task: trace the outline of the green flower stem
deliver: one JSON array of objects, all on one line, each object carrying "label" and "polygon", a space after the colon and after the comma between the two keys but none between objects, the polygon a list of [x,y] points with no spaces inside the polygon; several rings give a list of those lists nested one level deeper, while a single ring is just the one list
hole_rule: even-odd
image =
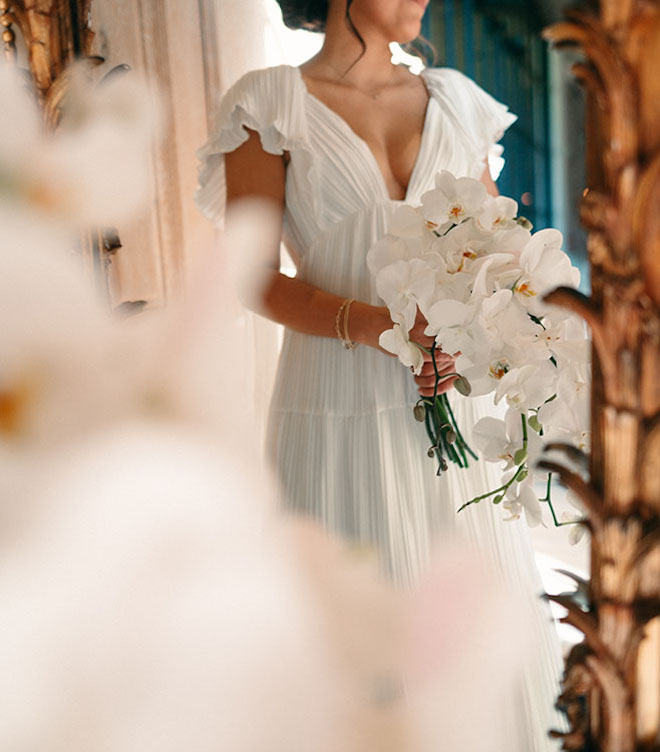
[{"label": "green flower stem", "polygon": [[465,503],[459,508],[457,513],[459,513],[468,506],[478,503],[483,500],[492,496],[494,496],[500,493],[506,493],[516,480],[521,471],[526,467],[524,463],[516,467],[516,471],[510,480],[505,484],[500,487],[475,498]]},{"label": "green flower stem", "polygon": [[[435,374],[435,383],[432,397],[421,398],[420,402],[425,405],[425,426],[428,436],[436,450],[439,466],[442,467],[445,463],[445,457],[463,469],[469,466],[466,450],[476,461],[477,457],[467,444],[459,429],[448,398],[446,394],[438,394],[439,384],[444,380],[461,374],[453,373],[440,376],[435,358],[436,346],[435,341],[430,350],[417,343],[413,343],[421,351],[430,355]],[[446,436],[450,430],[455,434],[456,438],[454,442],[447,441]]]},{"label": "green flower stem", "polygon": [[448,420],[440,399],[436,398],[433,403],[434,416],[436,421],[436,433],[442,445],[444,452],[452,462],[460,464],[458,456],[452,446],[445,440],[445,433],[442,429],[443,426],[448,424]]},{"label": "green flower stem", "polygon": [[425,421],[425,425],[428,437],[431,442],[431,446],[436,446],[436,442],[437,440],[435,436],[431,425],[430,414],[427,403],[425,403],[426,409]]},{"label": "green flower stem", "polygon": [[[460,442],[460,446],[470,454],[475,461],[478,461],[478,457],[469,446],[465,440],[459,428],[448,398],[444,395],[446,399],[446,405],[447,411],[450,417],[451,423],[457,436],[457,443]],[[466,467],[468,466],[466,458]]]},{"label": "green flower stem", "polygon": [[558,520],[551,498],[552,473],[548,474],[546,493],[546,497],[540,501],[548,503],[551,513],[555,527],[559,527],[576,524],[578,524],[574,521],[560,522]]}]

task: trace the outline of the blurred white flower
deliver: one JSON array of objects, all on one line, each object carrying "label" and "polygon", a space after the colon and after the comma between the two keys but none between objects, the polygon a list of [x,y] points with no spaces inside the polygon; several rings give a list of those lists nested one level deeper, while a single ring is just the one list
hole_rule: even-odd
[{"label": "blurred white flower", "polygon": [[289,750],[311,747],[329,752],[346,748],[351,708],[345,707],[347,691],[314,604],[316,598],[299,573],[290,545],[268,526],[272,488],[245,460],[172,426],[136,422],[66,449],[41,477],[41,491],[30,498],[3,499],[3,505],[22,504],[21,519],[5,542],[0,590],[4,610],[0,626],[0,655],[5,670],[0,681],[0,738],[3,748],[63,752],[148,749],[171,750]]},{"label": "blurred white flower", "polygon": [[25,81],[13,67],[3,63],[0,67],[0,95],[4,101],[12,101],[12,108],[6,108],[2,120],[3,139],[0,145],[0,201],[8,209],[12,204],[20,211],[32,213],[32,222],[40,222],[65,231],[77,231],[89,225],[114,225],[134,215],[146,196],[149,163],[152,141],[156,137],[158,118],[157,105],[148,88],[133,75],[114,77],[96,89],[89,82],[84,64],[75,65],[67,72],[67,88],[61,104],[62,121],[55,134],[45,134],[40,113],[34,102],[34,95],[27,92]]}]

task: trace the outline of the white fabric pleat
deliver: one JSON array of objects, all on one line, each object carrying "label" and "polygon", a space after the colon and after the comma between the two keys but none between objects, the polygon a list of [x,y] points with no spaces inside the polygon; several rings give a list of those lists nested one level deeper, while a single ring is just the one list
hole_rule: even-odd
[{"label": "white fabric pleat", "polygon": [[[505,523],[499,510],[485,503],[456,515],[457,508],[465,501],[499,484],[495,468],[479,461],[466,470],[455,468],[437,478],[434,461],[426,457],[428,441],[423,426],[415,421],[411,410],[417,398],[412,375],[395,360],[369,347],[346,352],[338,341],[285,331],[269,418],[267,448],[281,483],[285,508],[297,514],[311,517],[355,543],[376,548],[387,576],[402,586],[413,585],[427,566],[434,547],[459,537],[528,602],[528,627],[537,638],[536,659],[527,671],[518,697],[511,702],[511,751],[558,749],[547,737],[546,730],[562,723],[552,709],[561,667],[558,641],[547,605],[540,600],[542,589],[524,523]],[[247,74],[229,91],[222,103],[218,130],[199,154],[202,161],[197,205],[213,219],[222,211],[224,180],[221,155],[247,140],[246,127],[260,132],[264,150],[278,154],[289,151],[284,229],[300,253],[298,277],[335,294],[380,304],[366,261],[367,250],[386,232],[391,214],[400,203],[390,200],[373,154],[340,117],[308,92],[298,68],[281,66]],[[431,95],[418,158],[405,200],[418,203],[440,169],[479,178],[488,155],[496,178],[501,149],[495,143],[516,117],[464,75],[451,69],[428,69],[422,75]],[[488,410],[490,400],[455,398],[456,416],[469,438],[470,427]]]}]

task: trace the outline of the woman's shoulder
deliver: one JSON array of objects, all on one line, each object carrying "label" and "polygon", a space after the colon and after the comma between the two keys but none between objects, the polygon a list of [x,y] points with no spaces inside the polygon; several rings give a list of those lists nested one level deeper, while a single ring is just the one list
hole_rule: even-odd
[{"label": "woman's shoulder", "polygon": [[423,70],[422,74],[427,83],[432,87],[443,89],[449,94],[464,92],[472,93],[478,91],[486,92],[473,79],[463,72],[457,69],[448,67],[428,67]]},{"label": "woman's shoulder", "polygon": [[455,108],[464,124],[469,128],[478,128],[484,126],[491,130],[488,126],[492,121],[496,121],[498,131],[504,131],[518,118],[510,112],[508,106],[499,101],[469,76],[457,69],[446,67],[424,69],[423,74],[429,88],[434,93],[450,103]]},{"label": "woman's shoulder", "polygon": [[267,102],[275,95],[281,95],[283,89],[294,87],[297,83],[298,71],[294,66],[282,64],[253,70],[246,72],[229,87],[224,96],[223,100],[234,99],[252,95],[263,97]]}]

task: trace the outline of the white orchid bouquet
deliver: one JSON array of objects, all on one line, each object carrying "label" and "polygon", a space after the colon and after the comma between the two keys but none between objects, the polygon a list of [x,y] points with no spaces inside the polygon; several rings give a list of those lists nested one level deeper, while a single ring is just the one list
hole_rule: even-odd
[{"label": "white orchid bouquet", "polygon": [[[550,497],[550,478],[545,499],[539,500],[534,488],[536,461],[546,443],[570,444],[579,452],[588,445],[589,348],[583,323],[572,314],[543,303],[543,294],[559,286],[577,286],[581,275],[561,249],[563,238],[558,230],[548,229],[533,233],[530,221],[518,216],[518,204],[510,198],[489,196],[482,182],[445,171],[436,176],[435,188],[423,195],[421,206],[403,205],[394,213],[389,233],[368,251],[368,266],[375,278],[376,290],[390,311],[393,327],[381,334],[380,347],[398,356],[401,362],[419,375],[424,359],[424,348],[408,336],[420,311],[428,323],[425,334],[435,338],[431,354],[434,363],[436,349],[455,356],[454,388],[466,397],[492,394],[496,406],[504,400],[508,408],[504,417],[484,417],[472,428],[473,443],[485,461],[504,463],[500,486],[466,502],[461,509],[486,499],[503,504],[513,520],[524,514],[531,527],[542,522],[542,501],[548,502],[556,525],[567,524],[558,522]],[[428,455],[438,460],[438,475],[448,468],[448,460],[467,468],[470,456],[478,458],[462,437],[446,395],[437,393],[442,378],[436,369],[435,396],[421,398],[415,406],[415,418],[424,423],[431,443]]]}]

